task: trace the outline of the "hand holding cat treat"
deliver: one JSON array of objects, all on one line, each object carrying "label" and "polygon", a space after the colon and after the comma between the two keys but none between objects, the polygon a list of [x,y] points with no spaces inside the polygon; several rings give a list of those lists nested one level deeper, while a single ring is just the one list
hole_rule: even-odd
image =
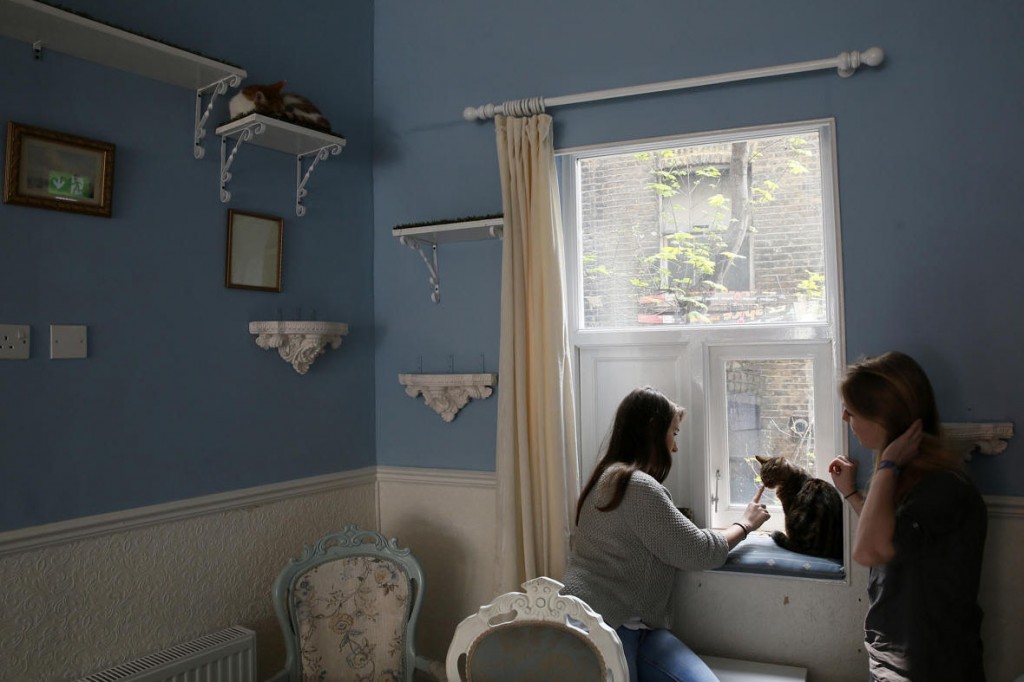
[{"label": "hand holding cat treat", "polygon": [[762,495],[765,490],[765,485],[760,486],[751,502],[747,506],[742,516],[742,524],[747,531],[750,532],[759,528],[770,518],[770,514],[767,510],[766,505],[760,502]]}]

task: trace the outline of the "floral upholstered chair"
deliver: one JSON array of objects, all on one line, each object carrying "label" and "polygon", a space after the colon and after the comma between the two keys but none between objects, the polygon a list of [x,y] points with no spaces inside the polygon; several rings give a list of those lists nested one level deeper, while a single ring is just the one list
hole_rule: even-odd
[{"label": "floral upholstered chair", "polygon": [[546,577],[538,577],[523,584],[524,592],[512,592],[500,596],[458,624],[447,655],[446,670],[448,679],[454,682],[499,682],[517,680],[544,680],[600,682],[629,682],[628,670],[621,642],[614,630],[581,599],[560,594],[561,583]]},{"label": "floral upholstered chair", "polygon": [[424,679],[445,679],[441,665],[414,654],[414,638],[423,592],[423,574],[418,562],[408,549],[400,549],[395,539],[386,539],[379,533],[350,525],[339,532],[327,535],[312,545],[305,546],[301,557],[291,559],[273,584],[273,599],[286,643],[286,667],[272,678],[272,682],[411,682],[417,669],[428,673]]}]

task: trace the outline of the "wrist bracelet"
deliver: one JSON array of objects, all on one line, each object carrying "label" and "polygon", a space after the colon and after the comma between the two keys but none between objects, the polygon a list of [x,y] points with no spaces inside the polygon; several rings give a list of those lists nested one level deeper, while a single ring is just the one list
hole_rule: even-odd
[{"label": "wrist bracelet", "polygon": [[749,535],[750,531],[745,525],[739,522],[735,522],[731,525],[735,525],[738,526],[743,530],[744,534],[744,540]]},{"label": "wrist bracelet", "polygon": [[843,497],[844,501],[845,500],[849,499],[852,495],[856,494],[859,490],[855,489],[848,494]]},{"label": "wrist bracelet", "polygon": [[899,474],[902,468],[895,461],[891,460],[881,460],[879,463],[877,468],[879,471],[890,468],[894,469],[894,473]]}]

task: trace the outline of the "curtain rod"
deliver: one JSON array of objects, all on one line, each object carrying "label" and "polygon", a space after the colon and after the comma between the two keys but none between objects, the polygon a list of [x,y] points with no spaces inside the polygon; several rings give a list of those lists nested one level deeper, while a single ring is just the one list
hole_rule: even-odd
[{"label": "curtain rod", "polygon": [[537,97],[507,101],[501,104],[488,104],[463,109],[463,118],[469,121],[490,119],[499,114],[515,116],[526,116],[544,112],[545,108],[667,91],[685,89],[723,83],[834,68],[843,79],[852,76],[860,65],[877,66],[884,61],[884,50],[879,47],[872,47],[864,51],[841,52],[836,57],[685,79],[604,90],[550,98]]}]

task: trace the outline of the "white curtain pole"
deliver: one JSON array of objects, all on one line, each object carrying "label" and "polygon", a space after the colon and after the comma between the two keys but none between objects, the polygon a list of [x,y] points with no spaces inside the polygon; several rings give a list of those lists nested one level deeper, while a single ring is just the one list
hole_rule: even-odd
[{"label": "white curtain pole", "polygon": [[487,104],[476,107],[466,107],[463,112],[463,118],[470,121],[492,119],[496,114],[511,115],[529,115],[543,112],[546,107],[551,107],[698,87],[729,82],[784,75],[832,68],[836,68],[839,76],[845,78],[851,76],[860,65],[877,66],[884,61],[884,50],[878,46],[862,51],[841,52],[837,57],[691,78],[549,98],[536,97],[522,100],[507,101],[501,104]]}]

